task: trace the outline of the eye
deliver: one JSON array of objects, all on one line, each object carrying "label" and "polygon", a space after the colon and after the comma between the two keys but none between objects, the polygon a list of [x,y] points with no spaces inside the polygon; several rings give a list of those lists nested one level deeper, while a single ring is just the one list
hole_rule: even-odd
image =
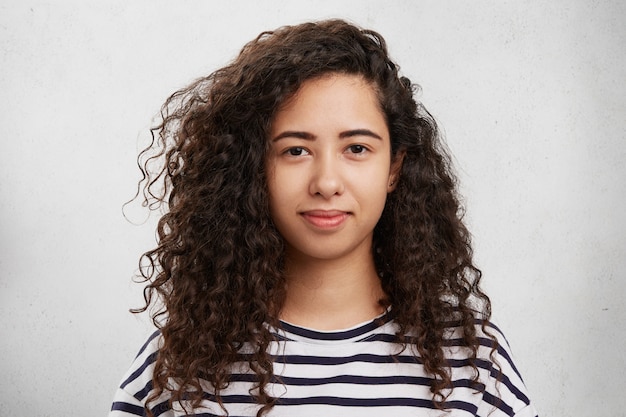
[{"label": "eye", "polygon": [[301,156],[306,155],[309,153],[308,152],[305,148],[301,147],[293,147],[288,149],[284,152],[290,156]]},{"label": "eye", "polygon": [[348,149],[351,153],[356,154],[361,154],[366,152],[367,150],[368,149],[364,146],[359,144],[353,144],[348,147]]}]

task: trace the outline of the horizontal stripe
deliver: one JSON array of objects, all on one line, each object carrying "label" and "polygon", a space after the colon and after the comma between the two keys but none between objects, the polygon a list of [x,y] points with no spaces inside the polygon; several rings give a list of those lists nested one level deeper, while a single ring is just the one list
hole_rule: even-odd
[{"label": "horizontal stripe", "polygon": [[[389,316],[340,332],[320,332],[283,323],[283,329],[271,329],[276,338],[269,347],[276,374],[266,388],[268,394],[278,399],[269,416],[316,415],[376,416],[385,415],[404,416],[417,414],[430,416],[434,409],[430,388],[434,378],[424,370],[422,359],[413,355],[411,346],[402,352],[396,341],[397,326]],[[458,337],[461,328],[451,328],[443,347],[446,361],[451,372],[452,390],[443,408],[464,416],[512,417],[516,415],[516,410],[525,410],[522,417],[536,417],[529,399],[518,371],[514,364],[506,340],[497,327],[487,324],[487,331],[494,334],[498,341],[496,350],[492,352],[493,341],[483,331],[481,322],[476,323],[476,334],[479,345],[476,359],[470,360],[462,340]],[[124,378],[112,407],[112,414],[116,416],[143,416],[143,404],[153,390],[152,373],[161,341],[160,333],[155,331],[141,348],[131,368]],[[255,417],[258,407],[253,396],[258,377],[250,371],[248,361],[253,359],[250,346],[243,346],[240,362],[234,364],[229,386],[220,391],[222,402],[232,417]],[[203,402],[195,415],[207,417],[224,415],[206,377],[199,380],[204,388]],[[155,417],[185,416],[178,405],[174,405],[174,411],[168,406],[167,391],[156,405],[151,404]],[[477,369],[480,381],[475,383],[476,371],[470,366],[472,362]]]},{"label": "horizontal stripe", "polygon": [[132,415],[143,416],[144,412],[144,407],[123,402],[113,402],[111,409],[111,411],[120,411],[125,412]]},{"label": "horizontal stripe", "polygon": [[141,365],[134,371],[130,375],[126,380],[122,382],[121,387],[123,389],[129,384],[143,374],[145,370],[155,362],[157,357],[157,352],[154,352],[149,355]]},{"label": "horizontal stripe", "polygon": [[136,356],[137,357],[141,356],[142,354],[149,345],[150,345],[153,340],[160,336],[161,332],[159,330],[155,330],[141,348]]},{"label": "horizontal stripe", "polygon": [[[296,335],[303,338],[318,342],[321,341],[340,341],[344,342],[356,338],[362,337],[368,333],[374,331],[382,325],[388,323],[391,319],[391,314],[386,314],[367,323],[348,330],[323,332],[296,326],[283,321],[281,321],[281,325],[284,330],[292,335]],[[287,336],[288,340],[297,340],[295,339],[291,339]]]}]

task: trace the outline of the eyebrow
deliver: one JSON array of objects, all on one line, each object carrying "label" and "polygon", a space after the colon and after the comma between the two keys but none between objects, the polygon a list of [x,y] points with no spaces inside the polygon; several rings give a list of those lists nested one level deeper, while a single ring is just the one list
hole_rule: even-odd
[{"label": "eyebrow", "polygon": [[[272,139],[272,142],[274,142],[284,138],[294,138],[308,140],[315,140],[316,136],[311,133],[303,131],[284,131]],[[382,140],[382,137],[374,132],[368,129],[355,129],[351,130],[344,131],[339,134],[339,138],[342,139],[357,136],[366,136],[381,140]]]}]

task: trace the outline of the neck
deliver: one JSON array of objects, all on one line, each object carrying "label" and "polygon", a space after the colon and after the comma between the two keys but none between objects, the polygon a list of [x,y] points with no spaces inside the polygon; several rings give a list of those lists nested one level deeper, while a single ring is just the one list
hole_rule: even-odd
[{"label": "neck", "polygon": [[281,319],[293,324],[323,331],[345,329],[372,319],[385,311],[379,301],[385,297],[374,263],[373,257],[369,254],[353,260],[340,259],[336,260],[298,259],[294,257],[286,257],[286,273],[287,289],[286,298],[280,315]]}]

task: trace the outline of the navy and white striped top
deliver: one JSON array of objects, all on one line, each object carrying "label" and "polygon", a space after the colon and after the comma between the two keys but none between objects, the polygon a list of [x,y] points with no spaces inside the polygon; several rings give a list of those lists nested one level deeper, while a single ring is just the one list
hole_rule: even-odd
[{"label": "navy and white striped top", "polygon": [[[458,345],[456,329],[452,328],[445,351],[451,367],[451,377],[454,387],[446,402],[447,412],[434,408],[430,388],[431,377],[425,371],[420,361],[414,357],[408,349],[394,357],[401,349],[393,341],[397,326],[388,314],[380,325],[380,320],[371,321],[343,331],[322,332],[283,323],[283,329],[274,331],[277,341],[269,348],[274,358],[275,374],[280,378],[268,386],[268,392],[279,399],[277,404],[267,415],[273,417],[340,416],[344,417],[415,416],[444,416],[537,417],[536,412],[528,397],[523,381],[512,360],[509,347],[503,335],[497,328],[490,326],[490,332],[497,336],[500,345],[494,358],[503,371],[500,376],[490,357],[491,340],[484,335],[479,324],[477,330],[481,343],[476,363],[483,392],[478,392],[469,384],[475,372],[467,364],[466,354]],[[141,349],[115,395],[110,417],[144,416],[144,400],[151,390],[154,364],[161,340],[160,333],[156,331]],[[254,376],[245,363],[234,365],[232,382],[222,393],[222,401],[231,417],[255,416],[259,407],[249,393],[254,383]],[[205,417],[226,415],[211,395],[210,383],[202,384],[206,395],[201,408],[195,410],[195,415]],[[170,417],[187,415],[179,403],[169,410],[165,394],[156,404],[150,404],[155,416]]]}]

